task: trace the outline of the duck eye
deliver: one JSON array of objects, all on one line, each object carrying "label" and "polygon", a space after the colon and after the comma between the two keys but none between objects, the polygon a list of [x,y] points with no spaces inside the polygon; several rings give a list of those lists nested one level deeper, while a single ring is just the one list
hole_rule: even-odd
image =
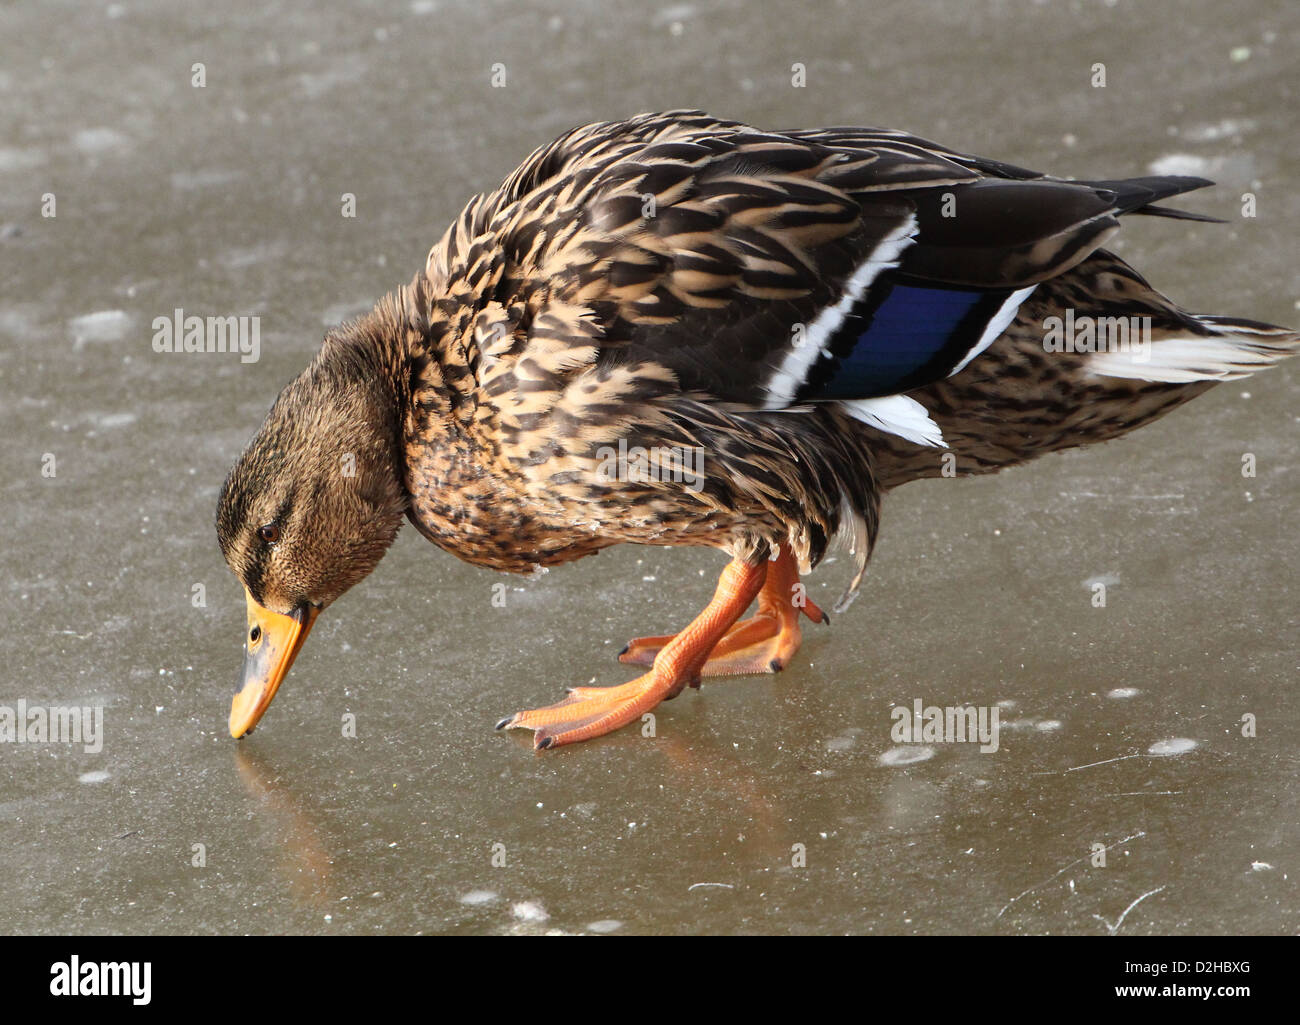
[{"label": "duck eye", "polygon": [[249,637],[251,644],[256,644],[260,638],[261,634],[261,630],[260,626],[256,625],[251,628]]},{"label": "duck eye", "polygon": [[278,541],[280,537],[280,529],[277,523],[270,523],[260,527],[258,533],[263,540],[269,543],[274,543]]}]

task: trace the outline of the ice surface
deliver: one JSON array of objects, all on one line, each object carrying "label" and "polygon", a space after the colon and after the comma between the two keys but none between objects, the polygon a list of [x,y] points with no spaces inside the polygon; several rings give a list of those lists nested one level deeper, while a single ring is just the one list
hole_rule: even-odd
[{"label": "ice surface", "polygon": [[[0,849],[14,886],[0,905],[0,933],[61,932],[861,932],[1102,933],[1135,895],[1168,886],[1128,914],[1121,932],[1296,932],[1298,830],[1296,652],[1300,459],[1295,435],[1300,364],[1218,389],[1130,437],[990,478],[911,484],[885,499],[880,542],[857,604],[828,628],[806,626],[804,648],[782,675],[710,680],[658,709],[653,739],[635,729],[538,757],[524,736],[491,732],[501,715],[558,698],[567,684],[629,680],[614,656],[628,638],[680,628],[707,600],[724,559],[706,550],[618,549],[532,579],[507,579],[459,562],[405,529],[377,572],[325,613],[257,733],[236,744],[225,729],[241,661],[245,598],[217,551],[212,515],[222,478],[280,388],[310,359],[327,327],[410,279],[466,198],[497,183],[529,151],[577,123],[670,106],[698,106],[770,127],[884,123],[1015,164],[1083,177],[1222,171],[1222,186],[1180,198],[1178,205],[1229,219],[1227,226],[1133,217],[1115,243],[1154,284],[1199,311],[1295,322],[1300,201],[1294,80],[1300,5],[1190,0],[1170,19],[1159,4],[844,4],[815,19],[799,4],[564,3],[502,17],[500,4],[387,0],[362,8],[283,4],[132,0],[115,20],[93,4],[70,20],[58,4],[11,5],[0,40],[5,144],[0,149],[0,432],[0,703],[103,706],[104,745],[0,743]],[[890,708],[926,704],[1000,707],[1000,748],[892,746]],[[197,316],[260,314],[262,359],[152,352],[150,323],[178,308]],[[809,596],[828,606],[847,580],[844,558],[809,578]],[[1114,844],[1111,870],[1086,867],[1092,843]],[[1240,218],[1242,192],[1258,190],[1258,217]],[[1088,68],[1104,58],[1109,86],[1091,88]],[[794,60],[808,65],[808,88],[789,85]],[[191,62],[207,62],[207,88],[191,86]],[[488,69],[500,59],[509,84],[493,90]],[[340,216],[342,194],[357,196],[356,219]],[[57,196],[57,217],[40,216],[44,193]],[[1106,582],[1105,608],[1081,582]]]}]

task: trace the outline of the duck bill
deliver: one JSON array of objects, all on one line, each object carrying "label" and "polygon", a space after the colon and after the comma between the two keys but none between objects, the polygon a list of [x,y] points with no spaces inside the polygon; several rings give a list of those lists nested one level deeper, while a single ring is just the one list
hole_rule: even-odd
[{"label": "duck bill", "polygon": [[261,607],[246,591],[248,628],[241,690],[232,700],[229,724],[230,734],[237,739],[251,731],[267,709],[311,629],[319,612],[319,608],[304,604],[286,616]]}]

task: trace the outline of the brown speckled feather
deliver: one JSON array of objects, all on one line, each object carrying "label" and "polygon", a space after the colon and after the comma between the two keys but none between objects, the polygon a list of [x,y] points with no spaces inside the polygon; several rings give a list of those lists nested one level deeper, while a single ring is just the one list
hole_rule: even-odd
[{"label": "brown speckled feather", "polygon": [[[519,572],[570,560],[619,542],[712,545],[747,558],[789,541],[803,565],[819,560],[836,531],[850,529],[860,570],[874,541],[881,490],[940,471],[940,452],[859,422],[839,403],[772,399],[773,375],[791,348],[791,332],[844,298],[854,271],[893,235],[908,247],[887,266],[911,276],[973,288],[1040,286],[999,340],[961,372],[908,392],[930,410],[963,473],[990,471],[1052,450],[1115,436],[1185,401],[1207,385],[1100,377],[1087,371],[1083,354],[1047,355],[1041,344],[1041,319],[1057,310],[1153,312],[1159,331],[1212,333],[1205,323],[1185,315],[1097,245],[1116,230],[1118,213],[1141,208],[1149,196],[1059,182],[1009,164],[967,157],[896,131],[852,128],[773,133],[687,111],[581,127],[531,155],[496,191],[473,199],[434,249],[407,296],[418,343],[405,443],[412,521],[435,543],[474,563]],[[678,481],[605,479],[601,457],[620,446],[701,453],[705,479],[693,490]],[[951,190],[965,216],[948,225],[935,203]]]},{"label": "brown speckled feather", "polygon": [[1300,336],[1269,324],[1183,312],[1102,245],[1128,213],[1205,220],[1158,204],[1209,182],[1177,175],[1076,183],[950,150],[894,130],[850,128],[768,132],[689,110],[584,126],[532,154],[498,189],[473,199],[430,253],[424,270],[365,316],[330,333],[316,358],[281,394],[221,488],[216,527],[223,555],[246,588],[245,680],[231,706],[230,732],[238,738],[256,726],[319,614],[376,567],[406,517],[440,547],[478,565],[521,573],[579,558],[620,542],[719,547],[732,556],[706,609],[677,635],[634,639],[619,657],[650,671],[616,688],[574,687],[562,701],[501,719],[499,728],[531,728],[538,748],[576,742],[624,726],[709,673],[776,672],[799,650],[801,619],[824,623],[825,614],[799,590],[799,576],[822,558],[836,534],[847,537],[856,570],[839,608],[856,593],[877,533],[882,493],[911,479],[992,472],[1047,452],[1116,437],[1186,401],[1217,381],[1244,377],[1294,352]]}]

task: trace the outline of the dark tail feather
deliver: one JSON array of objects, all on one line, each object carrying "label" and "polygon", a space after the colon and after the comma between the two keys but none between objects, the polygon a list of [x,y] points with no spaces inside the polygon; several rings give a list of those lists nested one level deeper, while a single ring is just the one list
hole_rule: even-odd
[{"label": "dark tail feather", "polygon": [[1138,214],[1157,216],[1169,218],[1210,223],[1228,223],[1225,219],[1178,209],[1154,205],[1148,205],[1131,212]]},{"label": "dark tail feather", "polygon": [[1079,182],[1112,193],[1120,214],[1132,213],[1211,223],[1227,223],[1221,219],[1210,216],[1157,205],[1160,200],[1212,185],[1213,181],[1193,176],[1168,175],[1164,176],[1151,176],[1117,180],[1100,180]]}]

